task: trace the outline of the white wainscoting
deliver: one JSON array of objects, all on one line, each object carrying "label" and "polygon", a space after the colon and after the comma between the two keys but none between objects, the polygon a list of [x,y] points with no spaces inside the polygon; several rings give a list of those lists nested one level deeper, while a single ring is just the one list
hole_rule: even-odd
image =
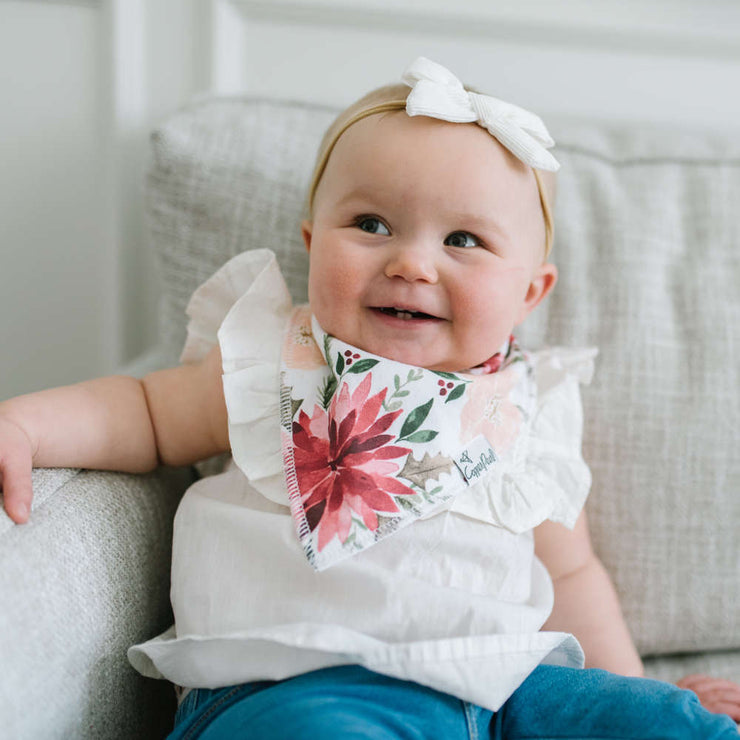
[{"label": "white wainscoting", "polygon": [[107,300],[115,289],[104,232],[101,154],[104,147],[98,116],[99,8],[92,4],[40,4],[29,2],[0,2],[0,215],[0,396],[46,385],[51,381],[71,381],[88,370],[109,365],[112,354],[110,327],[114,326],[116,301]]},{"label": "white wainscoting", "polygon": [[729,0],[274,0],[0,0],[0,358],[0,397],[113,371],[156,344],[157,285],[142,219],[142,186],[151,127],[197,92],[270,95],[342,105],[373,86],[397,79],[408,61],[421,53],[446,64],[467,82],[542,113],[736,130],[740,107],[740,4]]},{"label": "white wainscoting", "polygon": [[200,33],[196,21],[198,0],[0,0],[0,313],[0,398],[111,372],[155,343],[158,287],[146,246],[142,215],[142,186],[148,148],[148,133],[156,121],[202,88],[196,71],[202,58],[194,44]]},{"label": "white wainscoting", "polygon": [[689,126],[729,128],[740,116],[740,97],[733,92],[740,87],[740,4],[726,0],[699,2],[692,0],[524,0],[502,2],[486,0],[215,0],[212,4],[213,89],[227,94],[246,90],[345,105],[365,89],[397,79],[405,65],[417,55],[426,55],[452,68],[466,82],[543,113],[561,113],[605,119],[682,123]]}]

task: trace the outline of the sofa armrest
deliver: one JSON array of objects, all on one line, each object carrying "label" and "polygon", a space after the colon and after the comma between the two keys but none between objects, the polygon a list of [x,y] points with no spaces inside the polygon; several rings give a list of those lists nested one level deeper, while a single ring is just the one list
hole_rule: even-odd
[{"label": "sofa armrest", "polygon": [[63,469],[34,471],[34,506],[29,524],[17,526],[0,512],[0,696],[3,733],[12,738],[122,738],[164,736],[172,717],[173,699],[170,685],[142,678],[127,664],[126,651],[131,644],[150,638],[170,625],[169,585],[172,521],[180,497],[193,478],[192,470],[162,468],[147,476]]}]

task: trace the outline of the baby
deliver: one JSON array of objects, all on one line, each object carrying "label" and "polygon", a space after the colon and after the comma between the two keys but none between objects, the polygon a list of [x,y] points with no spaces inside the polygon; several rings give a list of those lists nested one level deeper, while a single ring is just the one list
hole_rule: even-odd
[{"label": "baby", "polygon": [[552,142],[540,119],[524,110],[465,89],[447,69],[419,58],[398,84],[372,92],[342,113],[324,137],[309,194],[310,217],[301,226],[310,259],[309,306],[293,307],[273,256],[266,250],[249,251],[233,259],[194,294],[183,366],[150,374],[142,380],[118,376],[24,396],[0,404],[0,463],[6,512],[20,524],[30,515],[32,465],[147,471],[159,464],[186,465],[229,450],[234,457],[224,473],[194,483],[176,514],[172,575],[173,629],[129,652],[131,663],[145,675],[167,678],[184,689],[172,738],[417,737],[732,738],[738,731],[726,712],[740,720],[740,688],[728,682],[690,676],[682,682],[700,695],[645,678],[609,579],[591,547],[583,506],[591,479],[580,455],[579,383],[590,376],[592,352],[557,350],[524,354],[510,334],[555,286],[558,271],[547,259],[552,245]]}]

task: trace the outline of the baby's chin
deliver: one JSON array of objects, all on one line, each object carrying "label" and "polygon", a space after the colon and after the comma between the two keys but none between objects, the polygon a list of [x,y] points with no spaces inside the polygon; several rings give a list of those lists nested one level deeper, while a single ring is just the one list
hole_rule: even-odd
[{"label": "baby's chin", "polygon": [[480,352],[470,353],[451,351],[444,353],[444,355],[436,354],[427,347],[418,347],[408,346],[394,347],[387,344],[375,347],[358,347],[362,350],[383,358],[408,365],[438,372],[464,373],[481,366],[489,360],[494,355],[501,350],[503,342],[495,348],[482,356]]},{"label": "baby's chin", "polygon": [[465,352],[446,344],[445,339],[441,338],[437,341],[414,342],[413,340],[404,341],[394,340],[388,337],[375,336],[370,332],[355,331],[353,327],[335,326],[329,321],[326,326],[321,323],[321,319],[317,316],[318,324],[330,335],[361,351],[392,361],[433,371],[460,373],[480,365],[490,358],[493,352],[481,356],[480,352]]}]

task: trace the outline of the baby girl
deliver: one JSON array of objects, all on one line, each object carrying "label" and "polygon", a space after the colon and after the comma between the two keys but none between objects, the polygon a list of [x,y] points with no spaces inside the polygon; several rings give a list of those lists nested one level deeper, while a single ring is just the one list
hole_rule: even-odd
[{"label": "baby girl", "polygon": [[740,689],[730,682],[687,677],[699,694],[645,678],[608,576],[592,550],[583,508],[591,478],[580,453],[581,413],[578,385],[591,377],[593,352],[583,350],[523,352],[511,333],[554,288],[558,271],[548,260],[552,244],[553,143],[540,119],[516,106],[467,90],[448,70],[422,58],[409,67],[401,84],[375,90],[341,113],[323,140],[309,194],[309,217],[301,227],[310,258],[309,305],[293,307],[272,252],[254,249],[235,257],[194,294],[188,310],[191,320],[182,365],[137,379],[119,376],[24,396],[0,404],[0,462],[6,511],[19,524],[30,515],[32,465],[147,471],[159,464],[186,465],[229,450],[233,456],[224,473],[195,482],[182,500],[175,523],[171,593],[176,623],[168,632],[130,650],[129,659],[145,675],[168,679],[183,689],[172,738],[294,737],[450,738],[487,737],[734,738],[740,715]]}]

